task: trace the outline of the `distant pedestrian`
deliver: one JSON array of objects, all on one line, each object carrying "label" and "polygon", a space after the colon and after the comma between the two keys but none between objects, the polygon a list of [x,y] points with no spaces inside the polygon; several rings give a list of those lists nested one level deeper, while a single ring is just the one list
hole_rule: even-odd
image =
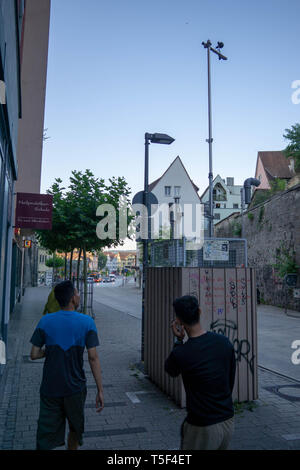
[{"label": "distant pedestrian", "polygon": [[76,312],[80,301],[80,297],[77,290],[70,281],[65,281],[55,286],[55,296],[60,305],[60,310],[55,313],[42,317],[35,330],[31,339],[32,347],[30,356],[32,360],[46,358],[44,365],[42,382],[40,389],[40,409],[37,433],[37,450],[48,450],[65,445],[65,428],[67,419],[69,425],[68,450],[76,450],[82,443],[82,435],[84,431],[84,406],[87,392],[85,374],[83,368],[83,353],[86,346],[88,353],[88,360],[97,386],[96,405],[97,412],[102,411],[104,403],[100,362],[96,348],[99,344],[97,330],[94,320],[89,316]]},{"label": "distant pedestrian", "polygon": [[46,303],[44,308],[43,315],[44,315],[48,313],[52,313],[56,312],[60,310],[60,306],[55,296],[55,292],[54,291],[55,287],[53,287],[49,295]]},{"label": "distant pedestrian", "polygon": [[[200,323],[200,310],[197,297],[186,295],[175,300],[173,304],[176,317],[171,326],[176,339],[174,348],[165,362],[165,371],[174,378],[181,374],[186,393],[186,400],[187,416],[181,427],[181,450],[206,450],[227,449],[234,430],[234,411],[232,397],[236,367],[235,353],[232,345],[226,337],[216,333],[203,330]],[[189,339],[184,343],[185,332]]]}]

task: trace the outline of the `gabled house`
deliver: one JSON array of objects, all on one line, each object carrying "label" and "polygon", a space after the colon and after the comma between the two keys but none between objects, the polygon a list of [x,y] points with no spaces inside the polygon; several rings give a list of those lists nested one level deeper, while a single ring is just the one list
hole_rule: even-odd
[{"label": "gabled house", "polygon": [[[217,175],[213,181],[213,191],[214,213],[214,224],[218,223],[232,214],[237,212],[241,212],[241,191],[242,185],[234,185],[234,177],[227,177],[226,181],[222,179],[220,175]],[[209,203],[209,187],[208,187],[201,196],[202,203]]]},{"label": "gabled house", "polygon": [[[199,189],[196,184],[192,181],[183,164],[181,159],[178,155],[163,174],[163,175],[150,184],[149,185],[149,192],[152,192],[156,197],[158,201],[158,204],[164,204],[170,207],[169,220],[170,224],[174,219],[174,231],[179,230],[179,225],[182,228],[185,212],[185,208],[184,206],[189,204],[191,208],[196,205],[202,203],[198,194]],[[179,212],[173,215],[171,208],[171,204],[177,204]],[[160,220],[158,223],[160,229],[164,229],[165,221]]]},{"label": "gabled house", "polygon": [[286,186],[295,174],[293,162],[293,159],[287,159],[284,155],[282,151],[259,151],[257,157],[257,161],[256,165],[255,176],[261,183],[258,189],[262,190],[264,189],[268,190],[271,189],[271,182],[278,178],[283,180],[286,182]]}]

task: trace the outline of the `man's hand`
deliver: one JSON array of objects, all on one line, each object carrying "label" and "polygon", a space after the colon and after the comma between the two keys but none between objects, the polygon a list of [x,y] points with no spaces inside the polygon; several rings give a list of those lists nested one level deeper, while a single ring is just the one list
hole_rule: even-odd
[{"label": "man's hand", "polygon": [[88,349],[88,358],[91,369],[97,386],[98,391],[96,397],[96,410],[97,412],[101,412],[103,410],[104,406],[104,400],[102,382],[102,378],[100,362],[96,347],[95,347]]},{"label": "man's hand", "polygon": [[171,322],[171,326],[173,333],[179,340],[183,340],[185,336],[185,330],[183,326],[182,326],[176,319]]},{"label": "man's hand", "polygon": [[31,351],[30,356],[31,360],[35,360],[40,359],[45,357],[45,350],[36,346],[33,345]]},{"label": "man's hand", "polygon": [[104,400],[103,391],[101,390],[97,392],[96,399],[96,410],[97,412],[101,412],[103,410],[104,406]]}]

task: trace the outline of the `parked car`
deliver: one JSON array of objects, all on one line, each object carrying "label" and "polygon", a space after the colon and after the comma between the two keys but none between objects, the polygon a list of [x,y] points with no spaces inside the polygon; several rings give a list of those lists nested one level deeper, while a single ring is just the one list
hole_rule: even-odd
[{"label": "parked car", "polygon": [[104,283],[108,283],[111,282],[109,277],[107,276],[108,277],[104,277],[103,280]]}]

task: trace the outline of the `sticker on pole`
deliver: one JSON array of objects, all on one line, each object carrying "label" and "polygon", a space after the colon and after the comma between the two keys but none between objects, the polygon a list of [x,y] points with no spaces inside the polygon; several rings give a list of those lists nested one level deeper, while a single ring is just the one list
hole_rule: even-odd
[{"label": "sticker on pole", "polygon": [[6,351],[5,344],[1,339],[0,341],[0,363],[1,365],[5,365],[6,363]]}]

